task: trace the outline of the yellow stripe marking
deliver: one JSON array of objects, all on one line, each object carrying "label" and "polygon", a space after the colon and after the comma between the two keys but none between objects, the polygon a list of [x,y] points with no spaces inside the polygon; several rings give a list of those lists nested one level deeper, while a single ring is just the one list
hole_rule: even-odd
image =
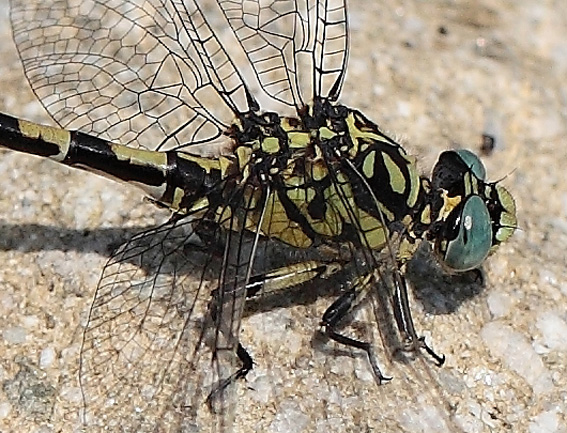
[{"label": "yellow stripe marking", "polygon": [[496,239],[501,242],[503,242],[510,238],[514,232],[517,225],[516,208],[515,202],[511,194],[504,187],[496,186],[497,196],[505,211],[501,214],[499,223],[504,226],[500,228],[496,234]]},{"label": "yellow stripe marking", "polygon": [[233,160],[229,158],[224,156],[220,156],[219,159],[219,167],[221,174],[221,178],[226,178],[229,169],[233,164]]},{"label": "yellow stripe marking", "polygon": [[408,167],[410,187],[407,203],[410,208],[412,208],[416,205],[419,195],[421,180],[416,168],[416,161],[415,157],[408,155],[401,151],[401,156],[408,162],[407,169]]},{"label": "yellow stripe marking", "polygon": [[368,155],[364,158],[362,169],[364,174],[367,179],[371,179],[374,175],[374,174],[376,151],[372,151],[368,153]]},{"label": "yellow stripe marking", "polygon": [[237,160],[238,158],[239,170],[242,175],[243,181],[249,177],[250,171],[249,164],[252,153],[252,149],[246,146],[239,146],[236,150]]},{"label": "yellow stripe marking", "polygon": [[420,216],[420,222],[424,224],[431,224],[431,206],[432,205],[428,204],[427,205],[423,211]]},{"label": "yellow stripe marking", "polygon": [[289,146],[290,148],[294,149],[307,148],[309,144],[311,139],[309,133],[299,132],[288,132]]},{"label": "yellow stripe marking", "polygon": [[319,128],[319,134],[320,138],[325,139],[330,139],[336,136],[337,134],[333,131],[326,127],[323,127]]},{"label": "yellow stripe marking", "polygon": [[58,154],[49,158],[60,162],[64,160],[67,154],[70,145],[71,135],[69,131],[58,128],[40,125],[23,120],[18,120],[19,129],[23,136],[34,139],[41,139],[49,143],[56,145],[60,150]]},{"label": "yellow stripe marking", "polygon": [[[376,141],[384,142],[395,146],[395,144],[388,140],[384,137],[375,133],[370,130],[363,131],[356,126],[355,123],[354,113],[350,112],[346,119],[346,122],[349,129],[349,133],[353,139],[353,143],[358,138],[368,139]],[[360,122],[365,122],[362,118]]]},{"label": "yellow stripe marking", "polygon": [[317,160],[319,161],[314,161],[312,166],[311,173],[311,177],[316,181],[320,181],[324,179],[328,174],[328,171],[326,165],[322,160]]},{"label": "yellow stripe marking", "polygon": [[175,210],[179,210],[180,208],[180,204],[185,194],[185,192],[180,188],[176,187],[174,191],[173,196],[172,202],[170,206],[171,209]]},{"label": "yellow stripe marking", "polygon": [[136,149],[116,144],[110,144],[111,150],[120,161],[127,161],[133,165],[154,167],[159,169],[164,173],[167,171],[167,156],[165,152],[159,152],[140,149]]},{"label": "yellow stripe marking", "polygon": [[389,174],[390,181],[390,185],[393,191],[401,194],[405,191],[406,185],[406,181],[401,170],[388,154],[382,153],[383,160],[386,168]]},{"label": "yellow stripe marking", "polygon": [[276,154],[280,149],[279,140],[275,137],[266,137],[262,142],[261,147],[264,152],[271,154]]},{"label": "yellow stripe marking", "polygon": [[[179,152],[178,155],[179,157],[197,164],[202,168],[209,174],[214,170],[221,170],[221,166],[225,163],[226,158],[222,158],[216,159],[205,157],[201,157],[181,152]],[[151,152],[154,153],[159,153],[165,156],[165,152]],[[149,150],[144,152],[150,152]]]}]

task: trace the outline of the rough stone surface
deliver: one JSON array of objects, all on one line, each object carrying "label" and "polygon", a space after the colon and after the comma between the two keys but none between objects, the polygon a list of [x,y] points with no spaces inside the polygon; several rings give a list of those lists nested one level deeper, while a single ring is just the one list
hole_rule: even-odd
[{"label": "rough stone surface", "polygon": [[[480,291],[439,278],[438,287],[425,287],[413,304],[419,329],[448,360],[442,370],[420,360],[404,365],[393,360],[384,366],[395,378],[392,382],[378,388],[368,376],[366,363],[313,344],[313,335],[328,298],[302,308],[268,312],[244,322],[243,338],[256,356],[257,370],[239,391],[246,402],[237,422],[240,431],[358,431],[366,425],[383,432],[566,432],[567,354],[564,331],[567,320],[567,179],[565,175],[567,124],[567,4],[564,0],[536,1],[357,1],[350,2],[352,38],[349,71],[340,101],[357,108],[401,140],[407,150],[418,157],[421,170],[429,172],[439,151],[457,146],[479,151],[483,132],[496,137],[496,149],[484,159],[490,179],[501,179],[517,200],[520,230],[484,264],[485,286]],[[0,432],[54,432],[79,430],[77,414],[81,399],[76,377],[81,331],[97,280],[111,248],[135,231],[165,217],[130,188],[33,157],[2,151],[0,155],[0,351]],[[0,0],[0,111],[47,124],[51,121],[30,92],[11,38],[7,0]],[[293,389],[279,389],[279,412],[267,404],[275,386],[262,374],[276,367],[284,381],[297,381]],[[319,372],[320,376],[304,375],[305,371]],[[259,335],[262,327],[274,333]],[[277,336],[271,347],[269,335]]]}]

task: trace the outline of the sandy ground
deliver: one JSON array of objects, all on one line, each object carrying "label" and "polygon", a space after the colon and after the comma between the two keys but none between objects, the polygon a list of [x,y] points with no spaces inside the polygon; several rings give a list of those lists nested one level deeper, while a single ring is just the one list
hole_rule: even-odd
[{"label": "sandy ground", "polygon": [[[565,149],[567,133],[567,4],[563,1],[392,1],[351,1],[352,48],[348,75],[340,101],[357,108],[401,140],[408,151],[418,156],[421,169],[429,172],[440,150],[464,146],[479,152],[483,133],[496,137],[496,149],[484,159],[490,179],[500,179],[516,198],[520,230],[484,264],[485,287],[467,286],[457,293],[451,292],[454,284],[443,278],[440,290],[429,288],[414,303],[418,325],[448,361],[441,370],[423,363],[404,368],[393,362],[386,366],[396,380],[379,388],[353,368],[349,357],[317,352],[316,346],[294,361],[256,358],[260,372],[250,378],[250,387],[259,389],[262,369],[275,365],[298,376],[322,363],[327,382],[349,380],[346,391],[328,397],[340,410],[311,413],[313,393],[308,381],[273,412],[255,396],[239,422],[239,430],[294,431],[353,431],[366,427],[368,431],[567,432],[567,271],[565,265],[567,237],[567,153]],[[136,231],[166,217],[129,188],[37,158],[2,151],[0,165],[0,432],[47,432],[78,430],[75,412],[63,408],[79,406],[81,398],[76,377],[81,330],[101,270],[111,250]],[[0,0],[0,111],[44,123],[51,122],[28,88],[11,38],[7,0]],[[316,314],[288,334],[282,331],[275,337],[307,342],[329,300],[307,307]],[[295,323],[304,312],[280,310],[249,318],[243,328],[254,329],[258,323]],[[269,337],[256,336],[265,352]],[[253,340],[248,330],[242,335]]]}]

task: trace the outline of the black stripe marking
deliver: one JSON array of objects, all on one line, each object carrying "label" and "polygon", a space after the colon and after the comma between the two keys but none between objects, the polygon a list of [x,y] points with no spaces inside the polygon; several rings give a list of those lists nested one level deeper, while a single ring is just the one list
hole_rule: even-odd
[{"label": "black stripe marking", "polygon": [[71,166],[79,165],[83,167],[87,167],[114,177],[127,182],[137,182],[141,184],[152,186],[160,186],[164,184],[166,179],[162,170],[156,167],[149,165],[141,165],[133,164],[129,161],[124,159],[120,159],[112,149],[113,144],[107,141],[79,132],[71,132],[71,141],[68,153],[62,163]]},{"label": "black stripe marking", "polygon": [[40,138],[33,138],[22,134],[20,130],[19,120],[13,117],[0,113],[0,145],[7,148],[17,151],[40,156],[52,158],[60,153],[60,147],[53,143],[47,142]]}]

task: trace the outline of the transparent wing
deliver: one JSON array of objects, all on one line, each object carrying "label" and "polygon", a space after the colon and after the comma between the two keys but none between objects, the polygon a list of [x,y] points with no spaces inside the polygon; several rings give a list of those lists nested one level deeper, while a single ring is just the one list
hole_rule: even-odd
[{"label": "transparent wing", "polygon": [[164,150],[212,140],[218,137],[238,112],[248,111],[248,100],[241,76],[229,58],[221,42],[210,28],[198,3],[153,0],[125,2],[116,0],[62,1],[43,1],[39,3],[13,0],[11,4],[11,15],[14,37],[26,74],[34,91],[47,110],[61,126],[93,133],[122,144]]},{"label": "transparent wing", "polygon": [[[307,96],[330,94],[334,99],[340,90],[346,59],[346,8],[342,2],[327,2],[275,1],[265,5],[255,2],[212,2],[153,0],[122,1],[116,0],[63,1],[53,0],[40,2],[11,0],[11,18],[14,37],[25,71],[33,90],[53,118],[63,127],[82,130],[122,144],[158,150],[177,149],[222,138],[222,133],[238,114],[258,108],[256,98],[267,109],[299,108]],[[307,81],[303,92],[297,74],[300,68]]]},{"label": "transparent wing", "polygon": [[181,409],[179,390],[188,385],[189,372],[181,368],[185,361],[185,342],[190,339],[195,342],[199,335],[189,335],[200,326],[191,322],[203,317],[209,295],[201,286],[199,281],[193,281],[181,272],[187,263],[182,250],[189,234],[174,222],[162,226],[137,235],[120,248],[111,258],[105,268],[91,308],[85,332],[81,353],[80,379],[85,405],[84,422],[95,431],[101,431],[109,425],[120,425],[124,419],[136,419],[141,431],[150,431],[162,422],[175,423],[180,418],[174,414]]},{"label": "transparent wing", "polygon": [[277,100],[285,104],[301,107],[317,96],[328,97],[333,100],[337,98],[345,75],[348,45],[346,1],[342,0],[279,0],[267,2],[258,0],[252,1],[226,1],[220,0],[219,4],[254,69],[264,91]]},{"label": "transparent wing", "polygon": [[[83,339],[81,354],[80,381],[84,399],[83,421],[90,431],[107,431],[119,425],[140,432],[191,431],[190,425],[208,425],[211,430],[224,431],[230,423],[230,388],[222,389],[223,409],[216,413],[207,409],[206,401],[209,394],[238,369],[236,346],[244,291],[233,290],[239,285],[236,276],[239,268],[230,262],[231,258],[207,253],[195,238],[194,222],[173,219],[168,223],[135,236],[115,252],[105,267],[90,312]],[[227,244],[238,250],[236,242],[227,239]],[[222,299],[222,306],[215,299]],[[224,294],[214,297],[215,292]]]},{"label": "transparent wing", "polygon": [[[235,406],[234,383],[243,365],[243,355],[238,353],[242,313],[246,299],[246,288],[252,274],[260,234],[258,230],[246,231],[243,226],[247,213],[254,213],[254,206],[245,198],[249,188],[258,189],[244,182],[229,193],[226,180],[217,186],[220,195],[226,195],[226,201],[233,204],[232,208],[221,205],[194,215],[174,216],[169,222],[135,236],[114,253],[105,267],[95,295],[84,333],[81,352],[80,381],[84,399],[84,422],[91,431],[101,431],[115,425],[128,425],[132,430],[143,432],[158,431],[169,432],[190,430],[190,426],[201,426],[198,430],[227,431],[231,429]],[[265,200],[258,204],[260,210],[266,208]]]}]

